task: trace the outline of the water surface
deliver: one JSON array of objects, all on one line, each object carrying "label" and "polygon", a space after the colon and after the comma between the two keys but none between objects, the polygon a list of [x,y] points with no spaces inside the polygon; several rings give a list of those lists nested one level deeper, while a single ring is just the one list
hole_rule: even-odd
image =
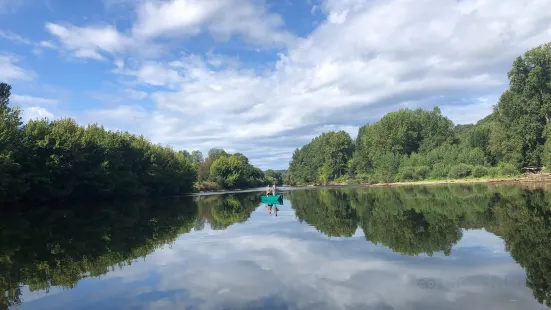
[{"label": "water surface", "polygon": [[0,288],[4,293],[0,308],[25,309],[386,309],[545,309],[551,298],[551,193],[542,189],[528,190],[513,186],[477,185],[355,189],[318,189],[285,191],[283,204],[269,207],[260,203],[260,192],[201,196],[192,198],[115,202],[97,205],[67,205],[1,214],[0,221]]}]

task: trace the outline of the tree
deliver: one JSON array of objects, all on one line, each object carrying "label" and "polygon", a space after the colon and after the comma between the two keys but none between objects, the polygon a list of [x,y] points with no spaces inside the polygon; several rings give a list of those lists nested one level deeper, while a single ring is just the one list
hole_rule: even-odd
[{"label": "tree", "polygon": [[33,201],[44,201],[69,198],[74,199],[107,198],[139,196],[166,196],[192,192],[197,173],[191,162],[189,152],[176,152],[171,148],[153,144],[142,136],[136,136],[129,133],[108,131],[97,125],[81,126],[71,119],[49,120],[34,120],[22,125],[19,109],[9,106],[10,86],[2,83],[0,87],[0,202],[24,200]]},{"label": "tree", "polygon": [[348,173],[349,162],[352,156],[353,150],[353,142],[349,134],[343,131],[333,132],[324,133],[318,137],[314,138],[310,143],[295,151],[287,173],[291,184],[324,183],[334,180]]},{"label": "tree", "polygon": [[191,158],[193,163],[198,166],[204,161],[203,156],[203,154],[198,150],[193,150],[191,154]]},{"label": "tree", "polygon": [[20,165],[15,160],[18,150],[17,144],[20,139],[20,127],[22,123],[19,109],[10,107],[9,102],[11,91],[11,86],[5,83],[0,83],[0,200],[13,199],[13,197],[22,194],[27,188],[19,176]]},{"label": "tree", "polygon": [[283,183],[283,174],[279,171],[275,171],[271,169],[269,169],[265,171],[264,174],[267,183],[271,184],[282,185]]},{"label": "tree", "polygon": [[221,157],[229,156],[229,155],[225,150],[217,148],[213,148],[208,151],[208,158],[210,158],[213,160],[215,160]]},{"label": "tree", "polygon": [[[493,151],[498,157],[519,167],[530,165],[540,165],[545,141],[544,128],[550,122],[551,116],[551,44],[547,43],[525,52],[524,57],[520,56],[514,61],[511,69],[508,73],[510,88],[502,95],[496,108],[497,122],[501,125],[496,129],[501,130],[500,138],[504,138],[508,141],[512,141],[512,145],[496,138],[491,141]],[[519,154],[519,156],[507,156],[512,151]]]},{"label": "tree", "polygon": [[242,154],[237,153],[230,156],[222,156],[214,160],[210,168],[210,179],[219,184],[221,187],[230,189],[235,188],[241,188],[260,185],[264,181],[264,176],[261,170],[249,164],[248,158]]}]

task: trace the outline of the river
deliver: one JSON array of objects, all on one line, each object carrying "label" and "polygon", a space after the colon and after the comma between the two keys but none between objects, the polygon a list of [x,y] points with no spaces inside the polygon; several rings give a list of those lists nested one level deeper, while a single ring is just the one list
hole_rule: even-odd
[{"label": "river", "polygon": [[551,303],[551,192],[543,189],[526,189],[512,184],[496,185],[475,184],[382,188],[302,189],[285,191],[282,205],[267,206],[260,203],[260,192],[232,193],[182,198],[34,207],[28,211],[4,212],[0,218],[0,288],[4,293],[0,301],[0,309],[250,309],[544,309]]}]

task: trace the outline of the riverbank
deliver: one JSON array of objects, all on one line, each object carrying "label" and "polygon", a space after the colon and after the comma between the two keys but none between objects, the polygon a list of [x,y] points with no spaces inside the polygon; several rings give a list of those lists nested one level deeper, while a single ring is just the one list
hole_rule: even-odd
[{"label": "riverbank", "polygon": [[369,184],[371,183],[358,183],[351,180],[344,182],[332,182],[328,184],[324,185],[298,185],[292,187],[301,188],[315,188],[338,187],[348,187],[352,186],[365,187],[385,187],[404,186],[427,185],[452,184],[483,183],[495,183],[516,182],[520,182],[524,179],[520,176],[513,176],[511,177],[507,177],[491,178],[487,177],[481,178],[448,179],[415,181],[401,182],[379,183]]},{"label": "riverbank", "polygon": [[503,183],[520,182],[522,178],[518,177],[489,178],[483,178],[461,179],[432,180],[417,181],[405,182],[381,183],[373,184],[359,184],[360,186],[365,187],[373,187],[396,186],[402,186],[425,185],[453,184],[483,183]]},{"label": "riverbank", "polygon": [[[457,184],[478,184],[515,183],[522,184],[523,186],[536,187],[551,185],[551,180],[540,180],[536,178],[528,178],[525,176],[516,175],[518,176],[493,178],[486,177],[482,178],[449,179],[416,181],[404,182],[378,183],[373,184],[365,183],[356,183],[351,181],[345,182],[333,182],[323,185],[301,185],[289,186],[283,185],[278,187],[280,191],[284,191],[300,189],[329,189],[336,188],[359,187],[365,188],[376,187],[388,187],[411,186],[427,186],[434,185]],[[206,195],[230,193],[253,192],[263,191],[264,187],[259,187],[255,188],[239,189],[231,190],[225,189],[207,190],[192,194],[194,195]]]}]

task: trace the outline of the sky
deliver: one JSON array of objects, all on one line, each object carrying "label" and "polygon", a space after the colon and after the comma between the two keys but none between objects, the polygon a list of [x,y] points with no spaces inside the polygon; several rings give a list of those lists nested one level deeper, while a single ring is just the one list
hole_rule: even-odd
[{"label": "sky", "polygon": [[359,126],[376,121],[385,114],[403,108],[430,108],[437,106],[456,124],[472,123],[488,115],[508,85],[507,73],[513,60],[528,50],[551,40],[551,0],[541,0],[86,0],[0,0],[0,81],[12,84],[11,103],[23,108],[25,120],[46,117],[53,119],[71,117],[81,124],[99,123],[112,130],[125,130],[148,137],[152,142],[171,146],[178,150],[200,150],[204,153],[214,147],[245,154],[259,168],[286,169],[293,151],[324,131],[345,130],[355,137]]}]

